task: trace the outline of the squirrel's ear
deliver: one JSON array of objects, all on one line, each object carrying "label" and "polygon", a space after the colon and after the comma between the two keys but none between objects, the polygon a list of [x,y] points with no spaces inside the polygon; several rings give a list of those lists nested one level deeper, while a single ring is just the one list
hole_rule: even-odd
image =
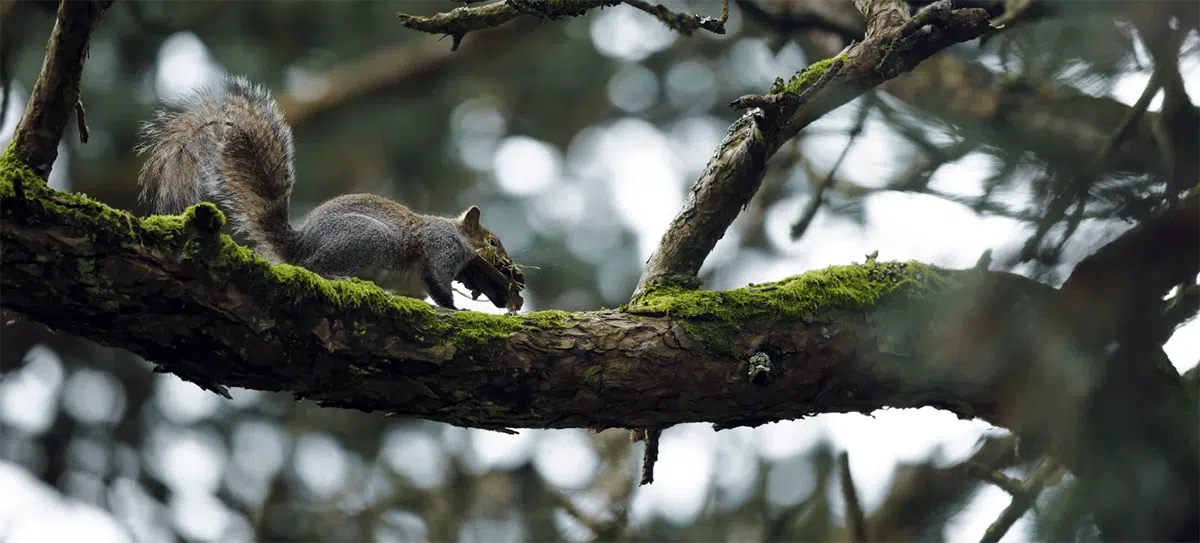
[{"label": "squirrel's ear", "polygon": [[481,210],[476,206],[472,206],[465,212],[460,220],[466,226],[470,228],[476,228],[480,227],[480,222]]}]

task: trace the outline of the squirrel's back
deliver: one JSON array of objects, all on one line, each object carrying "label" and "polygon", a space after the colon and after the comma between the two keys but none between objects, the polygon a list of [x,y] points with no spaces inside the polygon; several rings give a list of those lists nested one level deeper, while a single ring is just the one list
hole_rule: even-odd
[{"label": "squirrel's back", "polygon": [[296,234],[289,224],[289,203],[294,180],[292,134],[276,102],[267,89],[239,76],[227,76],[223,94],[200,90],[158,112],[153,120],[143,124],[143,142],[136,151],[147,158],[139,177],[142,201],[149,203],[155,213],[174,214],[199,201],[212,201],[223,209],[235,230],[246,234],[259,252],[271,261],[280,262],[289,261],[296,245]]}]

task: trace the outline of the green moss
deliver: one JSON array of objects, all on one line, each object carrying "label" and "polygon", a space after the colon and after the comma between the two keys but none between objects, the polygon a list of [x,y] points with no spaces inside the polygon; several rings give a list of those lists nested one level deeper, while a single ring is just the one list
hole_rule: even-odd
[{"label": "green moss", "polygon": [[554,328],[561,328],[566,326],[571,314],[564,311],[552,310],[543,311],[530,313],[524,316],[524,317],[530,324],[539,328],[547,329]]},{"label": "green moss", "polygon": [[824,59],[814,63],[802,71],[795,74],[785,83],[780,77],[776,79],[770,90],[770,94],[780,94],[787,93],[798,94],[804,90],[807,86],[817,81],[834,62],[842,56]]},{"label": "green moss", "polygon": [[450,319],[459,331],[455,336],[455,343],[462,346],[481,345],[497,339],[503,339],[520,330],[522,323],[522,318],[505,315],[498,315],[469,311],[462,311],[452,314]]},{"label": "green moss", "polygon": [[813,271],[776,282],[723,291],[697,290],[670,283],[661,283],[650,287],[628,311],[635,314],[662,315],[677,319],[686,332],[714,351],[728,354],[744,323],[766,318],[802,321],[822,312],[837,309],[855,310],[872,308],[886,296],[901,292],[919,295],[936,288],[945,280],[946,275],[937,269],[917,262],[870,262],[865,264],[838,266]]}]

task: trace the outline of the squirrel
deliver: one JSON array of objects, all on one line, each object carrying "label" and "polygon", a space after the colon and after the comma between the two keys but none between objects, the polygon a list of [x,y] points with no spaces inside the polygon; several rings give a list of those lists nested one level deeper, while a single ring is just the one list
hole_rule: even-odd
[{"label": "squirrel", "polygon": [[422,215],[393,200],[373,194],[346,194],[326,201],[311,211],[297,229],[289,221],[290,199],[295,179],[293,134],[270,90],[241,76],[227,75],[223,97],[208,90],[197,90],[178,103],[166,106],[141,127],[143,140],[135,150],[147,158],[139,174],[140,202],[150,204],[156,214],[175,214],[200,201],[214,202],[229,218],[234,231],[245,234],[256,251],[272,263],[296,264],[328,279],[358,278],[372,281],[394,294],[422,299],[427,295],[442,307],[455,309],[451,284],[483,248],[509,261],[500,239],[480,224],[481,209],[474,205],[457,218]]}]

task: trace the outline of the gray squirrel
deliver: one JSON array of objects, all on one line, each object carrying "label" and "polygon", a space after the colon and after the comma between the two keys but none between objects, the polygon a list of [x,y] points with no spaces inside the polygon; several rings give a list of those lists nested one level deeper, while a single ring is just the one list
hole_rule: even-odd
[{"label": "gray squirrel", "polygon": [[398,295],[423,299],[427,293],[439,306],[455,309],[451,284],[481,249],[510,262],[499,239],[480,224],[480,209],[474,205],[456,219],[419,214],[388,198],[371,194],[346,194],[319,204],[296,229],[289,223],[289,203],[295,179],[292,132],[269,90],[240,76],[226,76],[224,96],[201,89],[178,103],[158,111],[153,120],[142,124],[143,141],[135,151],[147,157],[139,176],[141,202],[149,202],[155,214],[177,214],[198,201],[211,201],[226,213],[235,231],[245,234],[256,251],[271,262],[299,265],[329,279],[359,278],[369,280]]}]

